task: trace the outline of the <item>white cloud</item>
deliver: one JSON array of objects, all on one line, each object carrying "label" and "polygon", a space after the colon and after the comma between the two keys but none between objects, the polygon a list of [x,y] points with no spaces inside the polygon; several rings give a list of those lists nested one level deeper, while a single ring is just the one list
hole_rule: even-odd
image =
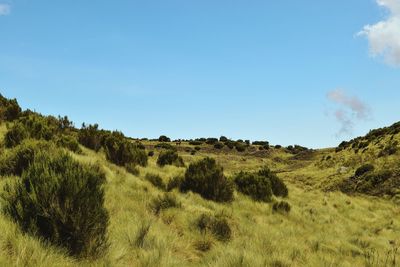
[{"label": "white cloud", "polygon": [[1,4],[0,2],[0,16],[4,16],[10,14],[11,10],[10,5],[6,4]]},{"label": "white cloud", "polygon": [[327,93],[327,98],[329,100],[337,105],[337,107],[333,114],[336,119],[340,124],[340,128],[336,136],[339,137],[342,135],[352,135],[355,126],[358,121],[362,121],[370,119],[371,111],[367,104],[366,104],[356,96],[349,96],[344,90],[340,89],[335,89]]},{"label": "white cloud", "polygon": [[377,4],[382,7],[388,10],[389,14],[387,18],[377,23],[372,25],[368,25],[364,26],[363,30],[358,33],[358,35],[366,36],[369,42],[370,50],[371,55],[375,57],[377,56],[381,56],[384,58],[385,62],[391,65],[398,66],[400,67],[400,0],[377,0]]}]

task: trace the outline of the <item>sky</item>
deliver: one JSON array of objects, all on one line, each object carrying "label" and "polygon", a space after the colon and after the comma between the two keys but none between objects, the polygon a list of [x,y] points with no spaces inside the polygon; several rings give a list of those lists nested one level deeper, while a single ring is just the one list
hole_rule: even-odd
[{"label": "sky", "polygon": [[340,142],[366,133],[371,129],[390,125],[400,120],[400,0],[341,0],[329,1],[307,0],[296,1],[226,0],[117,0],[113,1],[43,0],[0,0],[0,93],[10,98],[17,98],[22,107],[53,115],[68,115],[79,127],[82,122],[99,124],[102,128],[122,131],[128,136],[154,138],[164,134],[172,138],[218,137],[224,135],[233,139],[267,140],[271,143],[284,145],[297,144],[315,148],[336,146]]}]

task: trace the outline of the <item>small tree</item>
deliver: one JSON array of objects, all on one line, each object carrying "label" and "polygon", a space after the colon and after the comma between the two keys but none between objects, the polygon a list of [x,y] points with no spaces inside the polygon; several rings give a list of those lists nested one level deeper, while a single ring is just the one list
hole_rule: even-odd
[{"label": "small tree", "polygon": [[118,132],[114,132],[108,135],[104,139],[104,146],[106,154],[107,159],[116,164],[120,166],[124,166],[127,164],[135,164],[143,166],[146,166],[147,164],[148,157],[145,151],[139,148],[136,144],[129,141],[124,137],[122,133]]},{"label": "small tree", "polygon": [[14,147],[18,145],[25,139],[29,137],[29,134],[23,125],[19,123],[17,123],[5,134],[4,141],[5,146],[9,148]]},{"label": "small tree", "polygon": [[287,197],[288,195],[288,189],[285,183],[274,173],[267,167],[264,167],[257,173],[261,176],[265,177],[269,179],[271,183],[271,188],[274,195],[280,197]]},{"label": "small tree", "polygon": [[259,201],[270,202],[272,199],[272,195],[271,182],[269,177],[262,176],[256,173],[241,172],[235,176],[234,181],[237,187],[238,191],[246,195],[250,196],[253,200]]},{"label": "small tree", "polygon": [[182,157],[180,157],[176,151],[168,150],[164,151],[161,151],[157,160],[157,165],[161,166],[162,167],[166,165],[174,165],[178,167],[184,167],[184,163]]},{"label": "small tree", "polygon": [[217,164],[215,160],[211,158],[206,158],[197,162],[190,164],[186,171],[184,180],[181,186],[181,191],[185,192],[188,191],[192,191],[199,194],[203,197],[207,199],[219,202],[229,202],[233,200],[233,194],[234,188],[233,183],[224,176],[223,172],[223,168]]},{"label": "small tree", "polygon": [[107,246],[107,228],[110,216],[104,206],[104,191],[103,186],[106,181],[104,173],[100,171],[98,167],[82,165],[63,152],[52,154],[39,152],[33,162],[23,174],[21,179],[14,186],[6,185],[3,197],[5,201],[4,212],[20,225],[23,231],[36,235],[58,246],[65,247],[71,255],[82,257],[95,257],[103,253]]},{"label": "small tree", "polygon": [[164,135],[161,135],[158,140],[160,142],[171,142],[171,139],[168,137]]}]

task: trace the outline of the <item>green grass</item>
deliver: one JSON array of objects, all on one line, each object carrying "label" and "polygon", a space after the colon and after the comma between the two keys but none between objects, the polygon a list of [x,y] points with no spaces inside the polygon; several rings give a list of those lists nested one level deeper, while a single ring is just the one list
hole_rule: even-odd
[{"label": "green grass", "polygon": [[[93,262],[79,261],[67,256],[64,251],[44,243],[36,238],[21,233],[17,226],[4,216],[0,215],[0,266],[384,266],[395,257],[400,263],[400,251],[395,252],[400,246],[400,206],[387,199],[360,195],[348,196],[337,191],[326,191],[340,181],[352,175],[361,162],[372,161],[381,168],[399,163],[399,154],[383,158],[375,157],[379,144],[373,146],[368,153],[358,154],[348,150],[337,153],[330,149],[316,151],[310,158],[303,160],[294,160],[292,155],[281,149],[271,149],[263,155],[256,150],[242,153],[226,150],[217,151],[206,145],[194,156],[184,150],[185,145],[177,150],[187,164],[207,156],[215,157],[224,168],[226,175],[230,176],[241,170],[254,171],[266,164],[288,183],[289,196],[286,200],[293,207],[288,215],[272,212],[272,204],[255,202],[243,195],[235,192],[235,200],[230,204],[220,204],[202,199],[199,195],[191,193],[186,194],[174,193],[181,207],[161,210],[157,215],[153,211],[150,203],[163,192],[144,179],[147,173],[159,174],[166,184],[171,177],[184,174],[185,169],[172,166],[158,167],[156,161],[159,151],[150,159],[147,167],[140,167],[140,173],[137,177],[129,173],[125,169],[107,162],[104,154],[82,148],[83,154],[73,156],[81,162],[96,162],[102,165],[107,175],[106,196],[106,207],[110,214],[110,225],[108,230],[110,247],[106,255]],[[224,215],[232,228],[232,239],[223,243],[209,233],[201,233],[196,226],[196,220],[201,214]],[[0,189],[7,182],[18,177],[3,177],[0,181]],[[321,162],[321,158],[331,155],[332,162]],[[207,249],[199,250],[199,244],[206,244]],[[4,124],[0,128],[0,134],[4,135],[5,129]],[[347,167],[346,172],[337,172],[342,167]]]}]

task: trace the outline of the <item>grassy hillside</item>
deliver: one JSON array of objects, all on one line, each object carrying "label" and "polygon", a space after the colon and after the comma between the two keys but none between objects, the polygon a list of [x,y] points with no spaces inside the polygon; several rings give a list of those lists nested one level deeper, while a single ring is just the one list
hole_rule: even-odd
[{"label": "grassy hillside", "polygon": [[[356,169],[367,162],[374,164],[376,170],[397,168],[400,156],[398,152],[382,155],[381,151],[388,145],[400,139],[399,133],[386,133],[374,138],[364,150],[350,146],[338,149],[311,150],[294,152],[290,149],[275,147],[260,150],[259,146],[250,145],[242,152],[226,147],[219,149],[209,144],[191,145],[187,142],[170,143],[183,159],[186,166],[205,157],[213,157],[223,166],[225,175],[229,178],[241,170],[254,171],[266,165],[285,181],[289,190],[289,195],[285,200],[292,206],[289,213],[273,212],[273,203],[257,202],[235,190],[233,202],[219,203],[205,199],[193,192],[183,193],[175,189],[168,195],[177,200],[176,206],[156,213],[153,204],[166,193],[148,181],[148,174],[158,174],[166,185],[171,178],[185,174],[186,167],[169,166],[159,167],[156,162],[162,148],[157,148],[158,141],[140,141],[147,151],[154,151],[154,155],[149,158],[147,166],[136,166],[138,174],[133,175],[124,168],[109,161],[103,148],[96,152],[81,145],[78,152],[68,152],[76,160],[84,164],[99,164],[106,175],[105,194],[105,206],[111,219],[108,229],[109,247],[105,254],[95,259],[81,259],[70,256],[66,251],[29,234],[25,234],[7,215],[0,214],[0,265],[5,266],[398,266],[400,261],[400,207],[396,201],[396,194],[375,196],[353,192],[341,193],[340,184],[354,176]],[[223,240],[211,231],[200,231],[197,220],[203,215],[215,216],[227,222],[231,230],[230,238]],[[0,191],[8,183],[14,184],[21,177],[4,175],[0,181]],[[3,139],[7,129],[4,121],[0,126],[0,138]],[[1,154],[7,153],[9,148],[1,147]],[[274,202],[281,199],[274,196]]]}]

